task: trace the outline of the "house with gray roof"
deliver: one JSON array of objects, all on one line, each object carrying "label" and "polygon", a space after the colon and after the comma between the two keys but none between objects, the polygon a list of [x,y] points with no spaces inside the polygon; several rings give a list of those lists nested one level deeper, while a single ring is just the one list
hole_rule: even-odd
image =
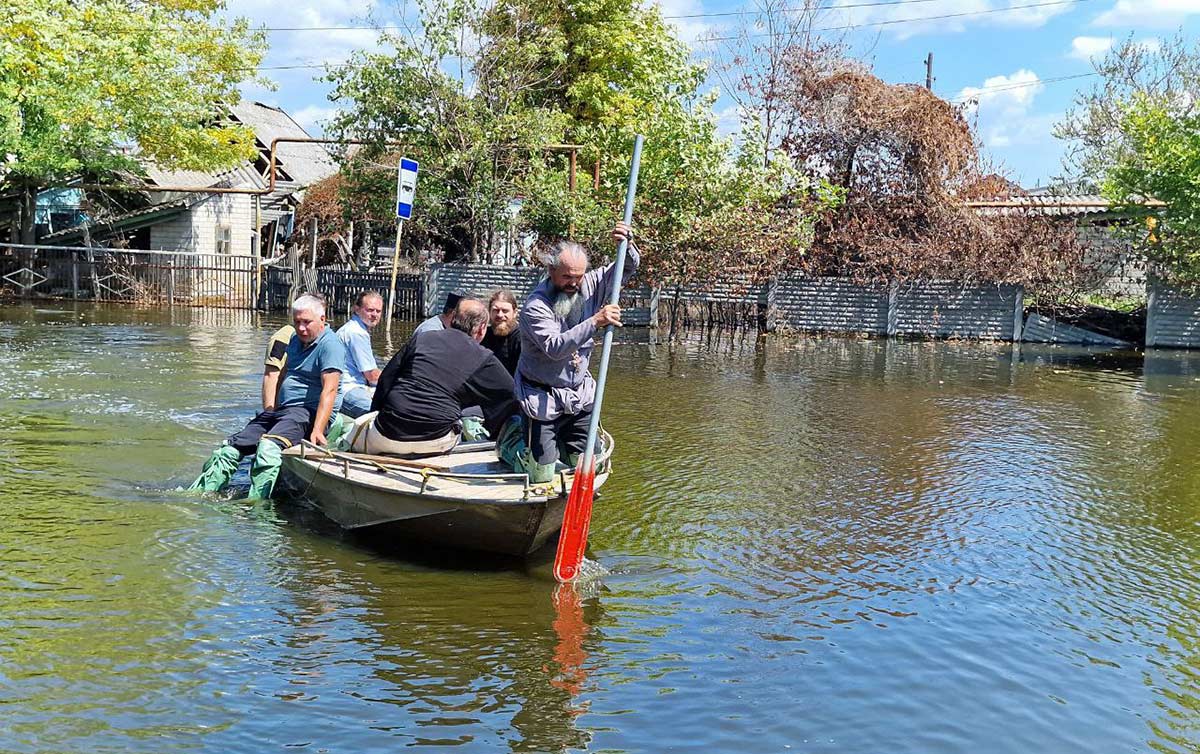
[{"label": "house with gray roof", "polygon": [[[1144,224],[1146,218],[1132,216],[1128,210],[1116,206],[1100,194],[1061,193],[1048,188],[1035,188],[1005,200],[970,202],[983,215],[1032,214],[1073,223],[1077,237],[1085,249],[1085,260],[1091,275],[1090,287],[1095,293],[1118,298],[1140,298],[1146,295],[1147,272],[1144,258],[1132,249],[1127,232],[1132,226]],[[1148,199],[1146,207],[1161,207],[1163,203]]]},{"label": "house with gray roof", "polygon": [[309,134],[282,109],[256,102],[242,102],[229,108],[230,118],[254,130],[258,152],[256,158],[229,169],[210,173],[194,171],[167,171],[152,165],[147,166],[143,196],[149,199],[145,206],[63,229],[55,229],[39,238],[40,244],[75,245],[87,237],[106,244],[119,243],[127,248],[241,255],[254,254],[256,239],[262,238],[262,252],[269,255],[286,230],[306,187],[337,172],[337,164],[321,143],[287,142],[277,144],[273,172],[270,163],[271,145],[278,139],[310,139]]}]

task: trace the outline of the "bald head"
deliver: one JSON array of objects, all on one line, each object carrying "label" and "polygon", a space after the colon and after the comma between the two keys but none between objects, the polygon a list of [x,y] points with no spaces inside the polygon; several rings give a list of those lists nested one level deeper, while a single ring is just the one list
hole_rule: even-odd
[{"label": "bald head", "polygon": [[477,341],[481,341],[486,331],[489,318],[487,307],[481,300],[474,298],[463,298],[457,303],[450,326],[471,336]]}]

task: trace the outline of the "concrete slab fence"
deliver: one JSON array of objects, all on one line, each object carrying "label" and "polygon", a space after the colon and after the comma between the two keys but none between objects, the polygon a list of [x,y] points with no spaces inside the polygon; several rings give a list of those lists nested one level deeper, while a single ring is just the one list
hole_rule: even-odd
[{"label": "concrete slab fence", "polygon": [[[632,308],[625,317],[628,324],[657,326],[666,307],[677,297],[685,303],[747,304],[762,307],[768,328],[817,332],[860,333],[882,336],[906,336],[1011,341],[1020,339],[1023,314],[1023,290],[1019,285],[970,285],[941,281],[871,286],[840,278],[821,278],[793,276],[756,284],[748,280],[728,279],[705,285],[654,289],[638,284],[626,291],[622,301]],[[480,265],[433,264],[426,274],[426,316],[438,312],[448,292],[464,292],[484,296],[499,287],[511,289],[519,299],[527,296],[543,277],[542,269]]]}]

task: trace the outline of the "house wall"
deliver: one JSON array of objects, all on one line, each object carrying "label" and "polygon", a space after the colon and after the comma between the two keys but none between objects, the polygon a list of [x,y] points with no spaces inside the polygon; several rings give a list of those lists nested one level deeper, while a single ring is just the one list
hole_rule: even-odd
[{"label": "house wall", "polygon": [[1102,295],[1122,298],[1133,297],[1143,297],[1147,294],[1146,270],[1144,262],[1131,253],[1129,242],[1120,237],[1113,227],[1104,223],[1090,223],[1082,220],[1076,230],[1077,236],[1085,248],[1085,262],[1090,269],[1094,270],[1092,286],[1094,292]]},{"label": "house wall", "polygon": [[252,240],[255,234],[254,225],[253,199],[250,195],[234,194],[216,194],[205,198],[174,219],[152,226],[150,243],[151,248],[169,251],[194,252],[212,254],[217,253],[217,228],[226,224],[230,229],[230,254],[246,256],[253,254]]}]

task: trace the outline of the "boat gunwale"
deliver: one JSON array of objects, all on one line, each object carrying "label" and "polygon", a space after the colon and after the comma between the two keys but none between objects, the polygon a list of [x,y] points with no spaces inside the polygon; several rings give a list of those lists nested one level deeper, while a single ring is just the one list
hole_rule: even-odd
[{"label": "boat gunwale", "polygon": [[[503,472],[492,474],[477,474],[461,472],[449,472],[426,466],[420,466],[420,459],[394,459],[403,463],[382,463],[371,458],[360,457],[368,454],[334,451],[303,440],[297,452],[285,452],[285,456],[310,466],[313,473],[336,478],[353,485],[359,485],[387,493],[472,504],[503,505],[523,505],[546,502],[566,496],[569,489],[567,480],[574,477],[574,470],[569,468],[558,471],[561,490],[556,495],[530,493],[542,485],[531,485],[527,473]],[[451,479],[468,479],[463,484],[473,486],[489,481],[507,485],[518,479],[523,480],[523,496],[517,500],[465,497],[460,493],[441,493],[426,488],[431,477],[440,477]],[[419,476],[422,488],[418,491],[397,490],[371,479],[355,479],[350,477],[349,468],[352,463],[360,471],[376,474],[380,482],[397,477],[416,483]],[[614,449],[611,434],[602,430],[604,450],[596,460],[597,468],[609,461]],[[331,473],[326,464],[341,465],[341,473]],[[600,473],[607,477],[611,466]],[[306,454],[305,449],[314,451],[313,455]]]}]

